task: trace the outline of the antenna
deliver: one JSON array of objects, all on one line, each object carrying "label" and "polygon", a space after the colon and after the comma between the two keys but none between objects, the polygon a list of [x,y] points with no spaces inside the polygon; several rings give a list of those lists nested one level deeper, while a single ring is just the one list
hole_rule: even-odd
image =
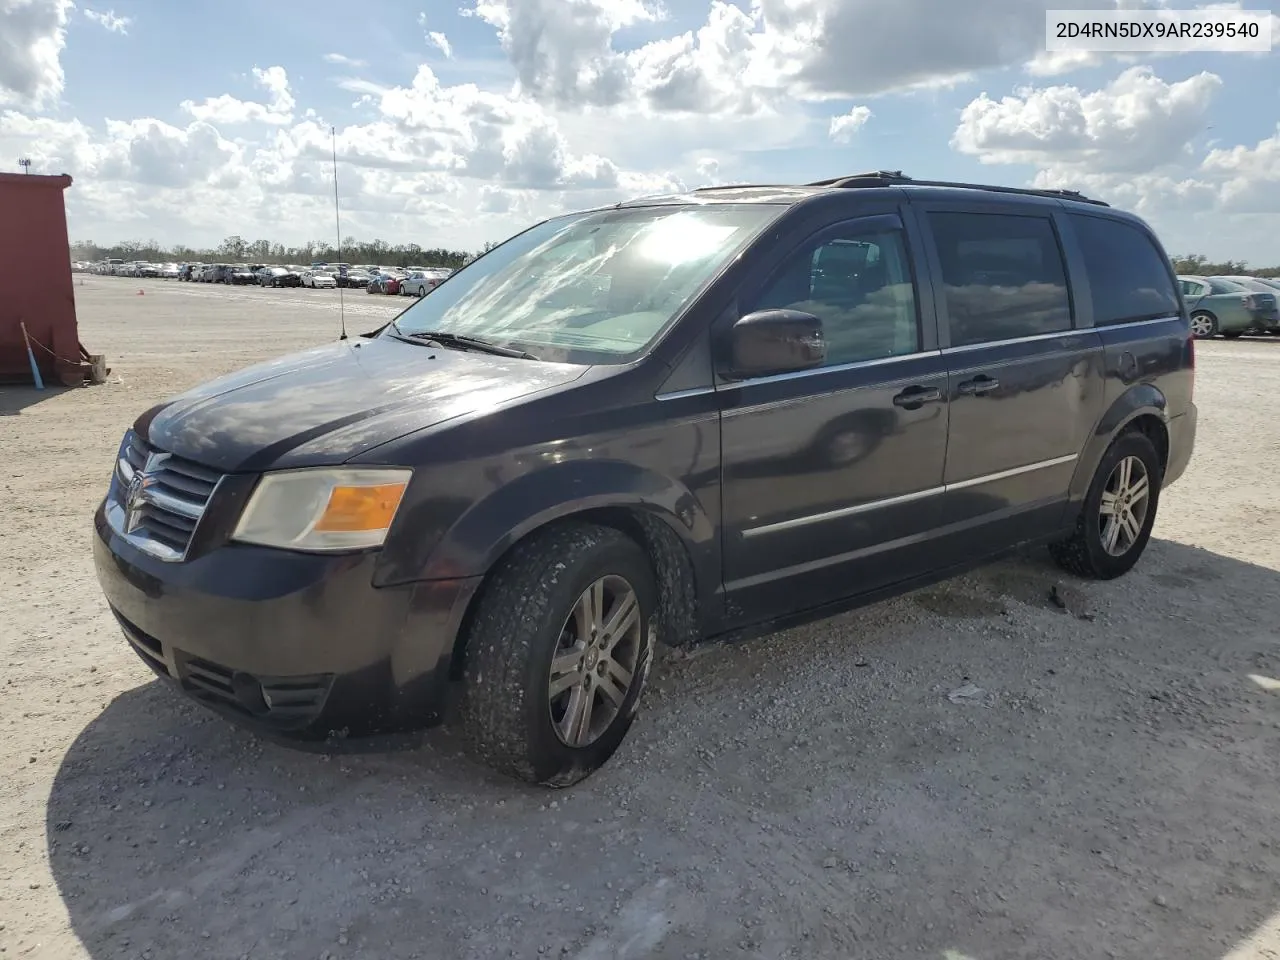
[{"label": "antenna", "polygon": [[26,157],[18,159],[18,165],[24,168],[24,173],[29,174],[32,163],[31,159]]},{"label": "antenna", "polygon": [[[338,262],[343,263],[342,248],[342,241],[340,217],[338,183],[338,172],[336,156],[336,128],[331,125],[331,136],[335,210],[335,221],[337,237],[337,244]],[[348,339],[345,324],[344,286],[338,283],[340,306],[340,340]]]}]

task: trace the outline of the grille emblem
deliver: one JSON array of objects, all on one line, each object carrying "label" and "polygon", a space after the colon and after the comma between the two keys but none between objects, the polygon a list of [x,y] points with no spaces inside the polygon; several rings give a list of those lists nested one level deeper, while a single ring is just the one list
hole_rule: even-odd
[{"label": "grille emblem", "polygon": [[148,456],[142,469],[135,472],[125,489],[124,504],[126,514],[125,533],[133,533],[142,524],[142,509],[148,500],[146,490],[158,482],[157,471],[171,455],[167,453],[153,453]]}]

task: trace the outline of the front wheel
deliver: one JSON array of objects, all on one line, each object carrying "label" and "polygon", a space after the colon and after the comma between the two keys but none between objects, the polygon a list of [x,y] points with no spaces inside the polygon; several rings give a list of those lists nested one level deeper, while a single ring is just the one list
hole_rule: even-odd
[{"label": "front wheel", "polygon": [[1073,536],[1050,546],[1051,555],[1060,566],[1077,576],[1106,580],[1121,576],[1134,566],[1146,548],[1155,521],[1162,480],[1162,469],[1157,451],[1149,438],[1136,430],[1120,434],[1103,456],[1084,501]]},{"label": "front wheel", "polygon": [[637,543],[615,529],[571,523],[549,529],[516,546],[487,583],[467,635],[462,706],[464,735],[474,758],[520,779],[552,787],[569,787],[601,767],[618,748],[632,724],[653,656],[654,634],[651,626],[657,602],[657,588],[649,559]]}]

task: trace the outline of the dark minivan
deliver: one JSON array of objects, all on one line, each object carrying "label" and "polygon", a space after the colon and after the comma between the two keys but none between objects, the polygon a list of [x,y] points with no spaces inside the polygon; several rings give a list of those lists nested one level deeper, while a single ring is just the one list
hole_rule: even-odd
[{"label": "dark minivan", "polygon": [[919,181],[885,171],[800,186],[723,186],[546,220],[478,258],[378,331],[248,368],[148,410],[127,433],[94,526],[96,567],[110,607],[141,659],[192,697],[263,732],[316,739],[424,726],[456,714],[475,756],[512,775],[555,787],[577,782],[608,760],[631,726],[657,643],[745,635],[827,615],[950,576],[1029,544],[1045,543],[1060,564],[1082,577],[1113,578],[1132,568],[1148,542],[1162,488],[1183,474],[1194,444],[1193,340],[1169,259],[1144,222],[1077,194]]}]

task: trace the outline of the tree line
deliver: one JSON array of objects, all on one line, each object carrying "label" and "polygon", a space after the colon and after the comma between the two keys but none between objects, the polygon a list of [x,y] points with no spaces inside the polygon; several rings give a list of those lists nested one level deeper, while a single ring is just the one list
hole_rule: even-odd
[{"label": "tree line", "polygon": [[[306,265],[316,261],[353,263],[401,267],[413,266],[458,268],[475,257],[475,253],[437,248],[423,248],[416,244],[391,244],[382,240],[344,240],[341,251],[330,241],[311,241],[299,246],[288,246],[266,240],[248,241],[238,235],[231,235],[215,248],[199,248],[182,245],[167,247],[154,240],[130,240],[107,246],[90,241],[78,241],[71,244],[71,259],[93,262],[115,258],[127,261],[162,262],[219,262]],[[494,245],[485,244],[486,251]]]},{"label": "tree line", "polygon": [[1210,262],[1206,256],[1197,254],[1172,256],[1175,273],[1179,275],[1196,276],[1253,276],[1269,278],[1280,277],[1280,266],[1259,268],[1249,267],[1246,261],[1238,261]]}]

